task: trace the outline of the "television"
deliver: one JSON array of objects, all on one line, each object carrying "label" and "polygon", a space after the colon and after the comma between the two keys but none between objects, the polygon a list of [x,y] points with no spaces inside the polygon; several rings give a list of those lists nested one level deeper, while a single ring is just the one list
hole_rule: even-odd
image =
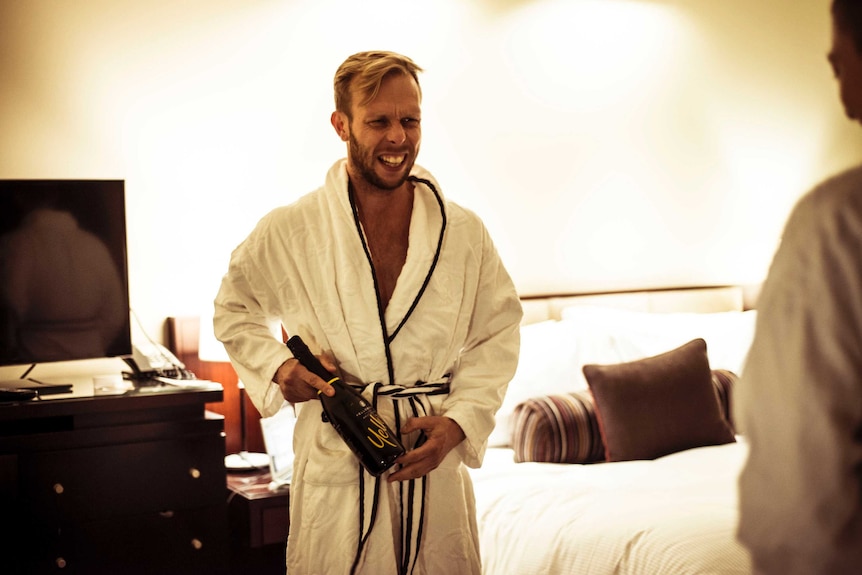
[{"label": "television", "polygon": [[128,278],[125,209],[125,184],[123,180],[7,180],[0,180],[0,366],[24,365],[127,356],[132,354]]}]

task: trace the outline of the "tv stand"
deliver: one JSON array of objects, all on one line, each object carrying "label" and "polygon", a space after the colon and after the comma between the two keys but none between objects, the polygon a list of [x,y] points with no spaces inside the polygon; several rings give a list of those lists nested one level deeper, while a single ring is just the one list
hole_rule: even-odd
[{"label": "tv stand", "polygon": [[227,573],[229,548],[225,484],[223,418],[206,412],[204,404],[222,401],[222,390],[179,389],[144,394],[133,391],[118,395],[42,399],[0,404],[0,558],[3,573],[170,574]]}]

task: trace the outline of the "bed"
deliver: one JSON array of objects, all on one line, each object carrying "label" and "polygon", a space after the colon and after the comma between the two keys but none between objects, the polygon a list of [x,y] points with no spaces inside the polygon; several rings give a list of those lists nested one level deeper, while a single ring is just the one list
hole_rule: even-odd
[{"label": "bed", "polygon": [[744,439],[735,429],[731,414],[732,391],[754,333],[755,311],[745,309],[743,289],[736,287],[708,288],[524,299],[521,360],[500,410],[482,468],[471,471],[474,482],[483,566],[486,575],[525,574],[627,575],[748,574],[751,570],[749,556],[735,539],[737,515],[736,481],[747,454]]}]

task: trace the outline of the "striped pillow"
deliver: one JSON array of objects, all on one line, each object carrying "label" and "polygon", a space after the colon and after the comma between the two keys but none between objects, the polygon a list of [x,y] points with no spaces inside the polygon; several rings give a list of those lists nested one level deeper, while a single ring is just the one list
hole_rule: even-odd
[{"label": "striped pillow", "polygon": [[593,403],[592,394],[588,391],[546,396],[529,399],[515,408],[514,417],[513,447],[516,462],[586,463],[604,460],[604,450]]},{"label": "striped pillow", "polygon": [[[516,462],[583,463],[605,461],[605,454],[591,392],[583,391],[532,398],[515,407],[512,443]],[[728,370],[712,370],[712,381],[723,416],[733,430],[731,407],[731,391],[739,376]]]},{"label": "striped pillow", "polygon": [[722,415],[725,420],[728,424],[732,432],[736,433],[732,415],[732,389],[738,380],[738,376],[732,371],[721,369],[712,370],[712,382],[718,398]]}]

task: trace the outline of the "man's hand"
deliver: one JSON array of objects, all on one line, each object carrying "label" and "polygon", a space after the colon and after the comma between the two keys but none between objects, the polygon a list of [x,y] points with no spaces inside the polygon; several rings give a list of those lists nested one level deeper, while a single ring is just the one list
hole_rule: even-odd
[{"label": "man's hand", "polygon": [[450,418],[442,416],[411,417],[400,430],[404,435],[421,429],[427,438],[421,446],[401,456],[396,462],[400,465],[400,469],[388,477],[389,483],[393,482],[419,478],[437,468],[449,452],[465,439],[465,434],[459,425]]},{"label": "man's hand", "polygon": [[[319,390],[331,397],[335,392],[331,385],[306,369],[298,360],[291,358],[284,362],[278,369],[272,381],[278,384],[284,398],[291,403],[299,403],[317,398]],[[323,366],[335,374],[337,369],[327,356],[317,356]]]}]

